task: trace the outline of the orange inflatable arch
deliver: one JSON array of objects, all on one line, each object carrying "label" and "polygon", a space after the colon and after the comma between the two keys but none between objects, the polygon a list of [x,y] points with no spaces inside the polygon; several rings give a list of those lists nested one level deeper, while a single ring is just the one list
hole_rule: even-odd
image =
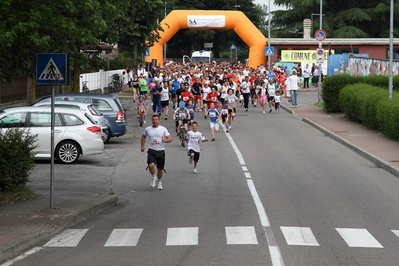
[{"label": "orange inflatable arch", "polygon": [[145,57],[146,62],[150,62],[154,59],[156,59],[159,65],[163,65],[163,45],[169,41],[180,29],[211,29],[215,30],[226,29],[233,29],[239,37],[249,46],[249,60],[248,65],[253,68],[255,68],[261,64],[265,65],[266,61],[264,50],[267,44],[267,39],[245,15],[242,11],[198,10],[174,10],[167,15],[161,22],[160,24],[164,31],[160,33],[160,39],[153,46],[149,48],[149,55]]}]

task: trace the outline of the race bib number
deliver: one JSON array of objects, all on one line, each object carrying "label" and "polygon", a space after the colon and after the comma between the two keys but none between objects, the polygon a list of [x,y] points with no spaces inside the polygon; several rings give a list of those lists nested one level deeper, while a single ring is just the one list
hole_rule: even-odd
[{"label": "race bib number", "polygon": [[185,96],[183,97],[183,101],[188,101],[189,99],[189,97]]},{"label": "race bib number", "polygon": [[162,139],[158,138],[154,138],[154,140],[153,138],[151,143],[153,146],[160,145],[158,144],[162,143]]}]

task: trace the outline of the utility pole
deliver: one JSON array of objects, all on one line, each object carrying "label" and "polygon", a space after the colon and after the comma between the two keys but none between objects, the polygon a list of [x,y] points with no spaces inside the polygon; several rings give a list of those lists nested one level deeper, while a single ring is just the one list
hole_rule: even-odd
[{"label": "utility pole", "polygon": [[[318,102],[319,104],[321,100],[320,97],[320,90],[322,75],[322,65],[323,64],[319,63],[319,67],[318,72],[319,76],[318,85]],[[320,0],[320,22],[319,29],[322,30],[322,0]],[[322,49],[322,43],[320,40],[319,45],[319,49]]]}]

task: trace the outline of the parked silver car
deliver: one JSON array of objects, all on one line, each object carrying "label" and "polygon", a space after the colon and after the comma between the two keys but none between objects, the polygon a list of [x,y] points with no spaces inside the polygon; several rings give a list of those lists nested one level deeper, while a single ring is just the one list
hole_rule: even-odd
[{"label": "parked silver car", "polygon": [[[83,112],[81,113],[86,113],[90,115],[97,123],[101,128],[101,136],[104,142],[108,137],[109,132],[107,124],[109,124],[108,123],[103,114],[92,104],[83,103],[75,102],[70,102],[67,101],[63,102],[55,102],[54,106],[57,107],[61,107],[79,109]],[[51,103],[49,102],[39,102],[32,105],[38,107],[40,106],[45,107],[51,107]]]},{"label": "parked silver car", "polygon": [[16,107],[4,109],[0,111],[0,130],[5,131],[11,127],[22,127],[29,128],[31,135],[37,135],[37,146],[34,150],[36,158],[50,158],[53,152],[55,157],[60,162],[68,164],[74,163],[79,159],[80,155],[89,155],[102,153],[104,148],[104,144],[101,138],[101,129],[91,117],[91,116],[76,109],[55,107],[54,136],[54,150],[51,151],[51,107],[30,107]]}]

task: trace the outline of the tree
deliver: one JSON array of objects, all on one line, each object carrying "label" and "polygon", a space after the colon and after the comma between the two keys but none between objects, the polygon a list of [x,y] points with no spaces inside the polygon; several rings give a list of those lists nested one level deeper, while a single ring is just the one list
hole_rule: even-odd
[{"label": "tree", "polygon": [[[389,37],[389,24],[390,0],[371,0],[367,1],[343,0],[323,0],[322,11],[324,15],[322,18],[322,28],[328,33],[328,37],[335,38],[385,38]],[[275,0],[274,3],[280,6],[284,6],[288,10],[279,10],[273,12],[272,24],[274,29],[275,36],[280,37],[293,37],[293,32],[297,29],[302,32],[303,26],[303,20],[307,18],[311,18],[311,14],[320,14],[320,0]],[[313,19],[313,29],[320,29],[319,16],[316,16],[317,19]],[[399,12],[398,0],[395,0],[395,13]],[[399,32],[395,30],[394,35],[399,37]],[[395,15],[395,26],[399,21]]]},{"label": "tree", "polygon": [[164,17],[164,10],[161,8],[165,6],[163,0],[155,0],[151,1],[148,0],[144,1],[127,1],[121,2],[120,8],[124,11],[119,14],[113,21],[112,27],[117,38],[119,50],[133,57],[132,63],[134,67],[137,66],[139,52],[144,53],[145,48],[152,45],[152,44],[159,39],[159,31],[163,31],[158,22]]}]

